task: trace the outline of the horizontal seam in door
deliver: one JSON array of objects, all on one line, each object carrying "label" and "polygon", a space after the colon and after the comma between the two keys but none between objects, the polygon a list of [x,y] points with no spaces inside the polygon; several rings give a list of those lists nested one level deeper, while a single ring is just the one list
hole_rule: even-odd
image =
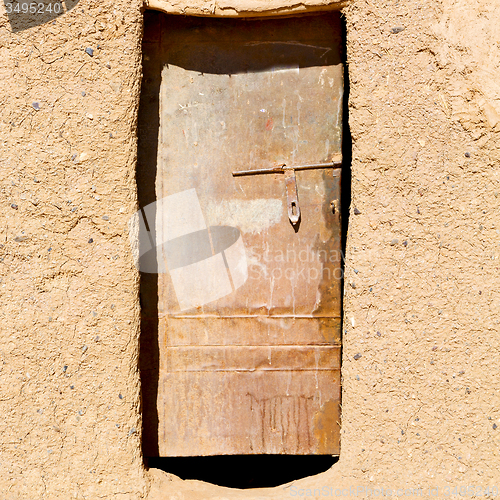
[{"label": "horizontal seam in door", "polygon": [[165,373],[169,373],[206,372],[256,372],[260,371],[267,372],[301,372],[334,371],[340,371],[340,366],[336,366],[338,367],[324,368],[298,369],[267,369],[263,368],[255,369],[215,369],[193,370],[188,369],[170,370],[166,369],[162,371]]},{"label": "horizontal seam in door", "polygon": [[243,318],[267,318],[271,319],[276,318],[282,319],[283,318],[308,319],[341,319],[341,316],[322,316],[300,315],[230,315],[226,316],[205,314],[193,315],[175,315],[163,313],[159,313],[159,318],[191,319],[208,318],[224,319]]},{"label": "horizontal seam in door", "polygon": [[205,348],[209,347],[224,348],[237,347],[244,348],[253,347],[274,348],[278,349],[285,348],[324,348],[328,349],[335,348],[341,348],[341,343],[333,345],[329,344],[291,344],[287,345],[281,344],[276,345],[276,344],[248,345],[243,344],[231,345],[220,345],[216,344],[212,345],[200,344],[193,345],[189,344],[171,345],[166,345],[167,348],[182,348],[186,349],[191,348]]}]

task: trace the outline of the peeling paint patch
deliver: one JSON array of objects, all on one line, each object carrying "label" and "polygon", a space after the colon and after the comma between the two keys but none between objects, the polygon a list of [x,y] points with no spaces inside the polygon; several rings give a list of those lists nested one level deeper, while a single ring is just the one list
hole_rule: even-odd
[{"label": "peeling paint patch", "polygon": [[208,202],[206,213],[207,221],[209,225],[227,225],[237,227],[244,233],[258,233],[278,223],[282,218],[284,209],[282,199],[261,199],[247,200],[233,199],[231,200],[225,200],[219,203],[212,201]]}]

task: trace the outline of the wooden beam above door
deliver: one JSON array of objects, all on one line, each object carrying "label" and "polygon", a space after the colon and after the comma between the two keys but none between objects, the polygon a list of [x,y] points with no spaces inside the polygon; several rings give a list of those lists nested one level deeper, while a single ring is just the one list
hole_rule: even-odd
[{"label": "wooden beam above door", "polygon": [[351,0],[305,0],[298,2],[290,2],[290,0],[207,0],[179,1],[171,0],[144,0],[144,8],[171,14],[186,15],[205,17],[232,17],[236,18],[269,17],[281,17],[325,11],[340,10],[349,4]]}]

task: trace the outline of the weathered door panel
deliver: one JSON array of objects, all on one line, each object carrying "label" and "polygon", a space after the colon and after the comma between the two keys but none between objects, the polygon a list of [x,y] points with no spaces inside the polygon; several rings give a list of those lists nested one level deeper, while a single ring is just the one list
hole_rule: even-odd
[{"label": "weathered door panel", "polygon": [[342,74],[339,18],[337,14],[270,21],[242,21],[166,18],[161,41],[163,68],[160,95],[160,127],[157,190],[156,230],[163,245],[159,258],[166,271],[158,276],[160,367],[158,392],[159,456],[274,453],[279,454],[338,454],[339,446],[341,266],[340,251],[340,169],[322,168],[295,172],[301,216],[299,223],[292,226],[288,218],[285,176],[281,173],[235,177],[233,171],[329,162],[341,151]]}]

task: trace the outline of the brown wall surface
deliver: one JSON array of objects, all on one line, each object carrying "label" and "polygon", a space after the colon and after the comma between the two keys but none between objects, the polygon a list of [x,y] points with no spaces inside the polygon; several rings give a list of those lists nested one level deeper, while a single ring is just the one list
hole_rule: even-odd
[{"label": "brown wall surface", "polygon": [[[23,29],[23,23],[10,24],[2,2],[0,22],[1,181],[0,266],[1,281],[0,342],[0,441],[0,499],[138,498],[146,492],[140,447],[139,379],[137,365],[138,317],[137,273],[133,265],[126,226],[136,204],[135,167],[136,150],[135,128],[140,80],[141,15],[139,2],[112,2],[82,1],[66,14],[44,24]],[[84,49],[93,48],[92,58]]]},{"label": "brown wall surface", "polygon": [[371,497],[365,488],[381,488],[401,497],[458,497],[452,488],[471,487],[465,497],[499,486],[500,402],[497,390],[499,370],[499,173],[500,88],[497,75],[500,62],[500,27],[497,2],[486,0],[355,0],[345,9],[350,89],[349,124],[353,139],[352,198],[345,277],[342,445],[340,461],[328,472],[284,487],[255,491],[230,490],[194,481],[182,481],[156,470],[142,470],[138,344],[139,324],[138,279],[128,242],[127,223],[136,208],[136,122],[140,81],[142,15],[140,2],[80,0],[65,16],[24,29],[0,10],[1,189],[0,282],[1,297],[0,375],[0,497],[7,499],[201,499],[325,497]]}]

